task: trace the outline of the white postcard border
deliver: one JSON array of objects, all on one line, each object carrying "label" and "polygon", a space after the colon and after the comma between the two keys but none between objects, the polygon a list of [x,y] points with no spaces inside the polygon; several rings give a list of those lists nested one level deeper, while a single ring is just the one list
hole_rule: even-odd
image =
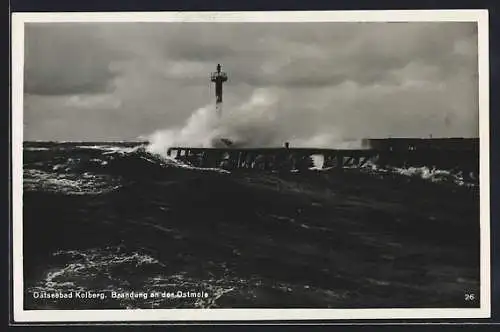
[{"label": "white postcard border", "polygon": [[[488,10],[380,10],[378,11],[305,11],[259,12],[114,12],[66,13],[13,13],[11,34],[12,48],[12,179],[13,283],[14,322],[74,322],[203,321],[330,320],[363,319],[429,319],[440,320],[450,318],[489,318],[491,314],[490,245],[489,131],[489,57]],[[223,22],[437,22],[478,22],[479,108],[480,146],[480,229],[481,243],[480,308],[460,309],[437,308],[425,309],[213,309],[157,309],[121,310],[23,310],[23,254],[22,179],[23,112],[24,24],[39,22]]]}]

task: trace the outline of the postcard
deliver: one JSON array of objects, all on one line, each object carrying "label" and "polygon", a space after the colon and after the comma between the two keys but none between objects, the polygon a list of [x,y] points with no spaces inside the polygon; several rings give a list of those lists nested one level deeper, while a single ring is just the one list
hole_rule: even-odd
[{"label": "postcard", "polygon": [[489,137],[488,12],[484,10],[404,11],[14,13],[12,17],[12,209],[14,318],[16,322],[181,322],[330,321],[360,319],[441,319],[490,317]]}]

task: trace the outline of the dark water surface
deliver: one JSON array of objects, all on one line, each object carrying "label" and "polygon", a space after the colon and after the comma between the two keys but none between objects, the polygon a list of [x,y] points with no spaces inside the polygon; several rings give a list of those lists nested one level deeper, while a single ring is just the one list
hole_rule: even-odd
[{"label": "dark water surface", "polygon": [[[314,308],[467,307],[479,307],[479,193],[477,186],[462,184],[456,176],[444,171],[432,173],[425,169],[383,170],[373,166],[368,170],[347,170],[342,174],[315,171],[281,174],[246,171],[198,170],[148,153],[130,144],[24,143],[24,259],[25,309],[144,308],[216,308],[220,307],[275,308],[309,307]],[[112,298],[112,292],[119,294],[141,293],[150,294],[147,298]],[[74,298],[79,292],[104,293],[106,298]],[[41,299],[39,294],[71,294],[71,299]],[[165,297],[165,293],[179,292],[199,294],[186,297]],[[475,301],[464,301],[465,293],[477,295]],[[159,298],[151,297],[151,292],[163,293]]]}]

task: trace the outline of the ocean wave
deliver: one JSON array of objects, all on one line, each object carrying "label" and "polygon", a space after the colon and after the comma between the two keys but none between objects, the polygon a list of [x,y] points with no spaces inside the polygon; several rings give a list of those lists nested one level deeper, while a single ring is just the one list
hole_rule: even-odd
[{"label": "ocean wave", "polygon": [[[239,275],[223,262],[205,261],[202,265],[211,272],[201,275],[175,270],[149,254],[138,250],[128,250],[123,246],[110,246],[102,248],[95,248],[84,250],[60,250],[52,253],[53,261],[40,279],[25,290],[30,297],[35,293],[39,294],[89,292],[106,294],[107,302],[93,303],[94,307],[134,309],[153,308],[223,308],[236,299],[244,303],[254,303],[259,296],[301,296],[304,290],[313,291],[320,297],[338,298],[338,291],[332,289],[314,288],[310,286],[270,280],[257,274],[245,277]],[[58,298],[39,301],[35,306],[39,309],[51,304],[57,307],[63,306]],[[164,296],[154,297],[150,295],[154,293],[170,293],[169,297]],[[122,296],[112,299],[111,293],[131,296]],[[81,309],[82,303],[75,300],[74,305]]]},{"label": "ocean wave", "polygon": [[67,195],[84,195],[101,194],[119,189],[122,185],[116,180],[105,176],[87,173],[84,173],[80,175],[68,174],[61,174],[33,169],[24,169],[23,186],[25,191],[42,191],[59,193],[63,193]]},{"label": "ocean wave", "polygon": [[63,250],[53,253],[53,257],[61,263],[54,264],[41,280],[33,286],[27,289],[28,293],[39,292],[53,292],[90,291],[94,292],[107,291],[118,289],[130,286],[129,282],[124,280],[124,273],[133,274],[139,269],[144,269],[148,267],[161,268],[165,266],[158,261],[147,254],[136,251],[127,251],[123,246],[113,246],[115,247],[96,248],[85,250]]},{"label": "ocean wave", "polygon": [[445,183],[468,187],[474,187],[478,186],[477,177],[472,173],[467,179],[464,175],[462,171],[456,171],[439,169],[434,167],[420,166],[422,167],[397,167],[387,166],[383,167],[372,162],[367,162],[361,169],[366,172],[374,173],[378,175],[392,175],[401,176],[409,178],[419,179],[434,183]]},{"label": "ocean wave", "polygon": [[[60,262],[53,265],[35,285],[27,288],[28,294],[81,292],[106,293],[109,298],[110,293],[130,295],[117,298],[111,306],[129,309],[170,307],[183,307],[206,308],[218,307],[217,301],[227,294],[238,288],[250,286],[249,281],[231,277],[200,279],[190,276],[184,272],[166,274],[168,267],[147,253],[126,250],[122,245],[113,247],[97,248],[85,250],[60,250],[51,255]],[[154,292],[168,292],[174,295],[168,298],[164,297],[153,298],[149,295]],[[179,293],[190,294],[195,293],[207,295],[201,296],[178,296]],[[58,300],[54,298],[53,303],[57,304]],[[224,267],[226,275],[230,272]],[[132,296],[137,295],[146,294],[143,296]],[[149,272],[144,276],[145,271]]]},{"label": "ocean wave", "polygon": [[[81,146],[72,146],[68,148],[62,148],[58,147],[51,150],[36,150],[41,154],[30,155],[26,156],[24,163],[25,169],[32,169],[47,173],[58,173],[52,177],[61,180],[61,174],[77,174],[82,176],[82,180],[85,180],[85,173],[116,175],[136,178],[166,175],[165,169],[177,169],[195,171],[227,173],[231,172],[218,168],[207,168],[197,167],[186,161],[183,161],[147,151],[146,147],[143,145],[131,147],[100,145],[83,145]],[[48,178],[40,173],[32,172],[28,172],[27,175],[36,175]]]},{"label": "ocean wave", "polygon": [[[422,166],[418,167],[412,166],[407,167],[381,166],[374,162],[367,161],[362,167],[355,165],[344,166],[345,169],[352,170],[359,170],[362,172],[381,177],[388,175],[395,176],[400,176],[408,178],[418,179],[429,182],[436,183],[451,183],[459,186],[474,187],[478,186],[477,179],[478,181],[477,175],[471,174],[467,178],[462,171],[457,171],[440,169],[433,167]],[[327,172],[335,171],[335,167],[328,167],[314,166],[307,168],[311,171],[329,173]],[[292,170],[292,172],[300,172],[297,170]]]}]

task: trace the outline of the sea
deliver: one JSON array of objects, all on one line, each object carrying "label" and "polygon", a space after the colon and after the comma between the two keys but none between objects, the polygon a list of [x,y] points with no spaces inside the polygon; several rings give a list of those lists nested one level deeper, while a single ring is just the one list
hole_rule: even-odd
[{"label": "sea", "polygon": [[455,171],[418,166],[392,167],[368,163],[364,167],[335,172],[315,167],[305,171],[276,172],[272,171],[205,169],[149,152],[146,142],[23,142],[23,240],[24,306],[26,310],[61,309],[254,308],[456,308],[479,307],[480,272],[479,255],[479,184]]}]

